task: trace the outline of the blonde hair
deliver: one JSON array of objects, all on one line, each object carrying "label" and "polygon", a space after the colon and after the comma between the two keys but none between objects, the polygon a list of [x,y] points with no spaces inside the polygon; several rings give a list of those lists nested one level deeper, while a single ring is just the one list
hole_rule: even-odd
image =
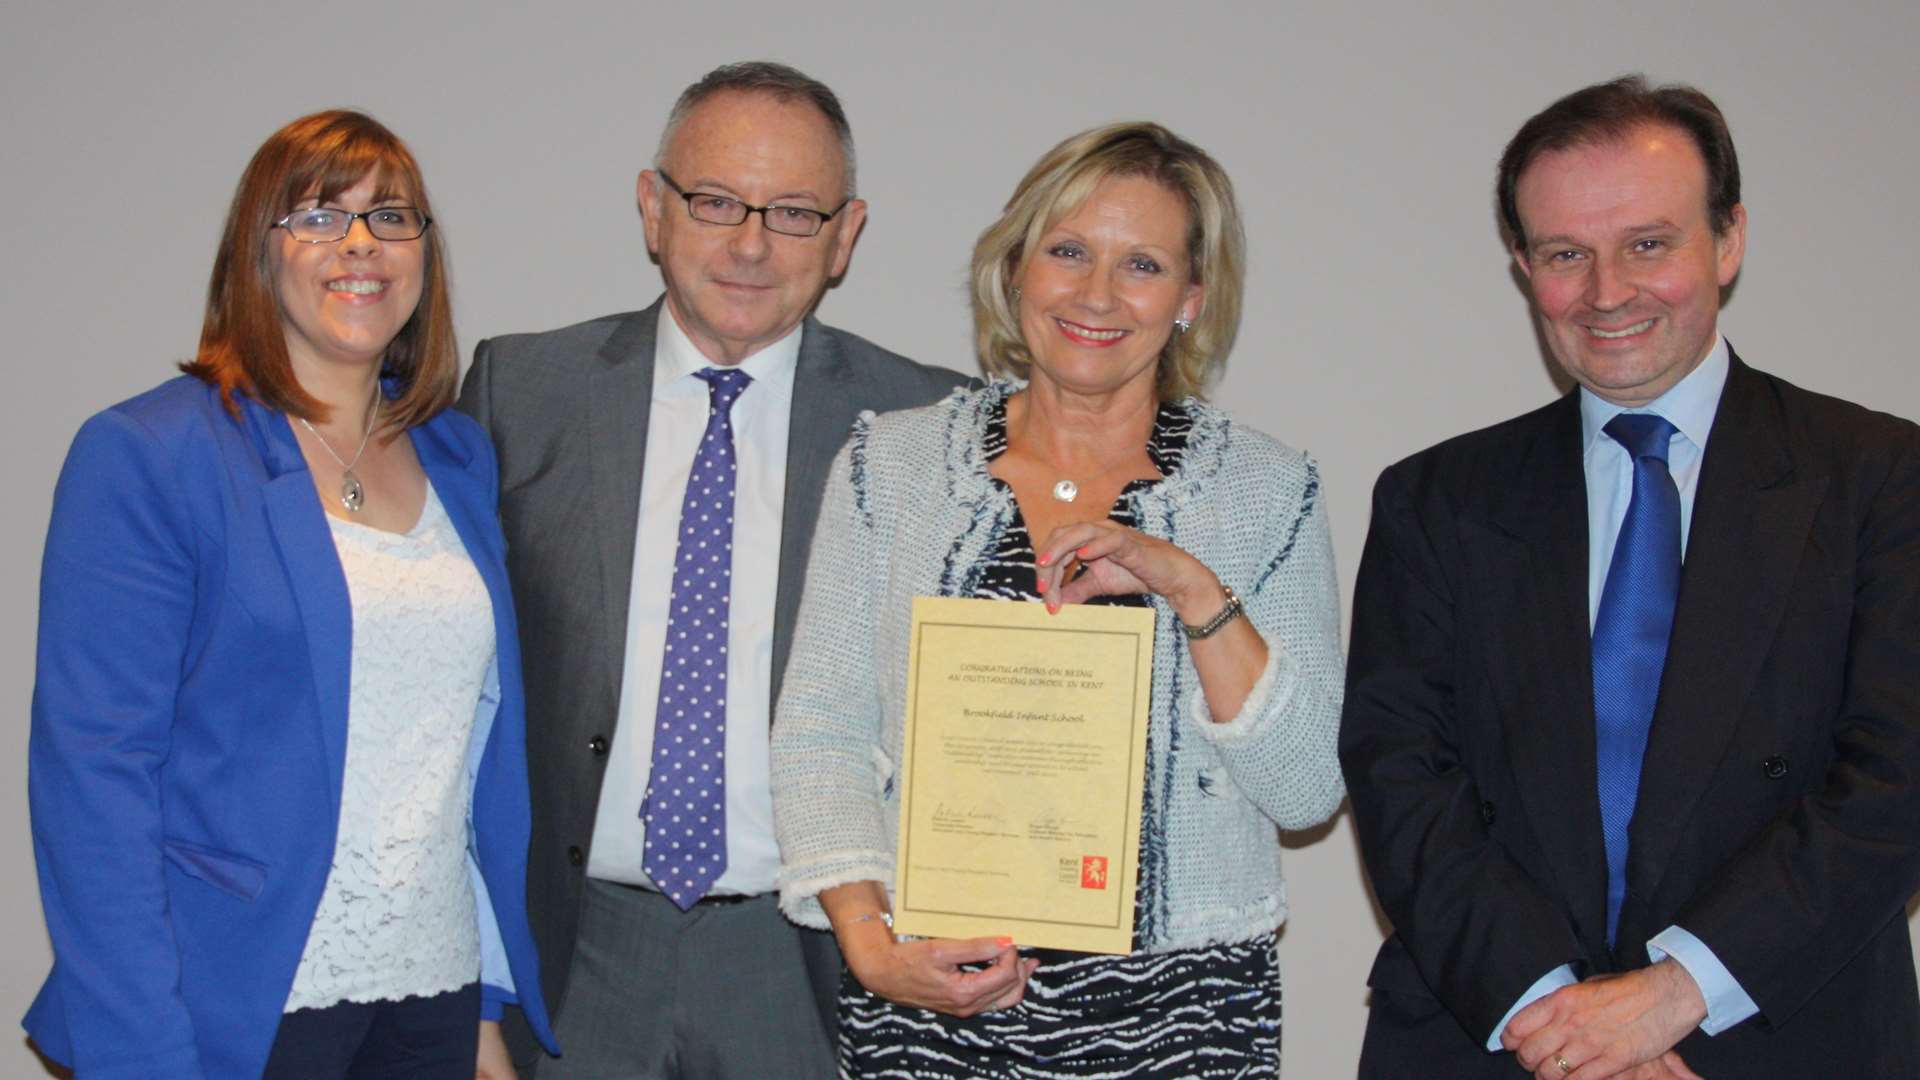
[{"label": "blonde hair", "polygon": [[1044,155],[1021,180],[998,220],[981,234],[972,256],[971,285],[976,348],[983,368],[991,376],[1026,378],[1033,360],[1020,331],[1012,285],[1026,259],[1047,230],[1079,207],[1103,180],[1136,176],[1155,181],[1185,201],[1189,220],[1188,255],[1190,280],[1206,287],[1203,308],[1185,333],[1172,333],[1159,358],[1157,388],[1162,401],[1201,395],[1229,352],[1238,329],[1244,278],[1244,233],[1230,181],[1222,167],[1204,151],[1152,122],[1121,122],[1071,136]]}]

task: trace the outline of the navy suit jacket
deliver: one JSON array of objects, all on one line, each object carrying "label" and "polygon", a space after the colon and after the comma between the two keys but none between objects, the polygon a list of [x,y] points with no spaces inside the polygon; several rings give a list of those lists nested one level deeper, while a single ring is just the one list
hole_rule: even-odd
[{"label": "navy suit jacket", "polygon": [[1674,924],[1702,938],[1759,1006],[1760,1014],[1712,1038],[1694,1031],[1676,1049],[1704,1077],[1911,1077],[1920,1059],[1920,1006],[1904,905],[1920,885],[1920,427],[1755,372],[1734,356],[1702,465],[1672,634],[1630,832],[1627,886],[1615,947],[1606,943],[1606,866],[1598,806],[1588,598],[1588,531],[1579,406],[1574,394],[1524,416],[1441,444],[1388,469],[1379,480],[1357,587],[1341,745],[1357,828],[1376,895],[1395,927],[1372,968],[1373,1001],[1361,1076],[1521,1077],[1515,1057],[1482,1049],[1498,1021],[1534,980],[1565,962],[1586,975],[1645,967],[1647,938]]},{"label": "navy suit jacket", "polygon": [[[212,388],[184,376],[91,418],[76,437],[57,486],[43,566],[29,770],[33,838],[55,967],[23,1022],[42,1051],[88,1078],[257,1076],[265,1063],[333,858],[346,744],[352,620],[349,593],[313,481],[285,416],[245,399],[236,421]],[[409,432],[418,456],[490,594],[498,641],[496,669],[475,721],[492,720],[475,772],[469,841],[496,918],[523,1014],[544,1044],[553,1049],[523,897],[529,825],[519,648],[497,517],[497,473],[490,443],[472,420],[448,411]],[[485,987],[488,1013],[513,995]]]}]

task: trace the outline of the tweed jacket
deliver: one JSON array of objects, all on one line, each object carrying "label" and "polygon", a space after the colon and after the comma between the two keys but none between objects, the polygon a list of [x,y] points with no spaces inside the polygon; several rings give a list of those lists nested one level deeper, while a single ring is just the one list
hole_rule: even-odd
[{"label": "tweed jacket", "polygon": [[[1209,715],[1187,647],[1170,609],[1158,598],[1137,936],[1149,952],[1248,939],[1278,927],[1285,915],[1278,828],[1306,828],[1331,816],[1345,794],[1335,752],[1343,676],[1337,589],[1317,470],[1312,460],[1198,402],[1190,402],[1192,428],[1182,465],[1160,483],[1130,496],[1141,531],[1181,545],[1234,589],[1269,646],[1270,660],[1238,716],[1219,724]],[[817,893],[840,884],[872,879],[892,890],[912,598],[920,595],[968,596],[1015,513],[1013,496],[990,478],[982,438],[989,413],[1019,384],[1003,382],[915,410],[861,418],[830,474],[773,738],[772,782],[784,912],[802,925],[827,926]]]}]

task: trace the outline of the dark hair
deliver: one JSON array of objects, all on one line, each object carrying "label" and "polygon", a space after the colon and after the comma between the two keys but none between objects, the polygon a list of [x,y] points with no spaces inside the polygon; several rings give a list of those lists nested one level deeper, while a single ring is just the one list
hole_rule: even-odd
[{"label": "dark hair", "polygon": [[672,139],[688,114],[706,99],[722,92],[755,93],[766,94],[783,103],[802,101],[815,107],[833,128],[843,151],[845,170],[844,196],[850,199],[855,196],[856,156],[851,128],[838,98],[828,86],[792,67],[778,62],[762,60],[731,63],[715,68],[683,91],[670,112],[655,155],[655,169],[663,165]]},{"label": "dark hair", "polygon": [[1497,195],[1502,222],[1510,245],[1523,248],[1526,239],[1517,208],[1516,190],[1521,175],[1542,154],[1619,140],[1641,126],[1656,125],[1679,129],[1691,139],[1706,165],[1707,215],[1716,236],[1732,225],[1734,208],[1740,201],[1739,167],[1733,141],[1722,112],[1706,94],[1684,83],[1650,87],[1645,77],[1636,74],[1589,86],[1563,97],[1528,120],[1508,143],[1498,164]]},{"label": "dark hair", "polygon": [[[430,202],[418,165],[403,141],[373,118],[356,111],[332,110],[298,118],[270,136],[249,162],[234,194],[212,271],[198,354],[181,369],[219,388],[230,411],[239,411],[233,395],[240,392],[287,414],[317,422],[325,420],[328,408],[299,385],[291,366],[280,307],[273,284],[268,246],[276,224],[302,199],[329,201],[371,175],[380,197],[402,197],[431,216]],[[382,374],[398,385],[398,395],[381,412],[381,428],[396,433],[423,422],[450,405],[457,389],[458,364],[444,249],[437,230],[430,228],[420,242],[424,244],[422,295],[413,314],[386,349]]]}]

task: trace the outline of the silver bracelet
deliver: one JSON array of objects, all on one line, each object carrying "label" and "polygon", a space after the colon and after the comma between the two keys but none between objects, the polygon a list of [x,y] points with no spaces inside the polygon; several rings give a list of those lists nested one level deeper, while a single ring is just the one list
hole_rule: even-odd
[{"label": "silver bracelet", "polygon": [[876,920],[880,921],[891,931],[893,924],[891,912],[881,911],[865,913],[854,918],[851,922],[856,923],[872,922]]},{"label": "silver bracelet", "polygon": [[1188,624],[1182,621],[1180,625],[1189,641],[1194,641],[1204,639],[1216,633],[1226,625],[1243,614],[1244,609],[1241,601],[1230,587],[1223,583],[1221,587],[1226,596],[1226,604],[1221,611],[1205,623],[1198,626]]}]

